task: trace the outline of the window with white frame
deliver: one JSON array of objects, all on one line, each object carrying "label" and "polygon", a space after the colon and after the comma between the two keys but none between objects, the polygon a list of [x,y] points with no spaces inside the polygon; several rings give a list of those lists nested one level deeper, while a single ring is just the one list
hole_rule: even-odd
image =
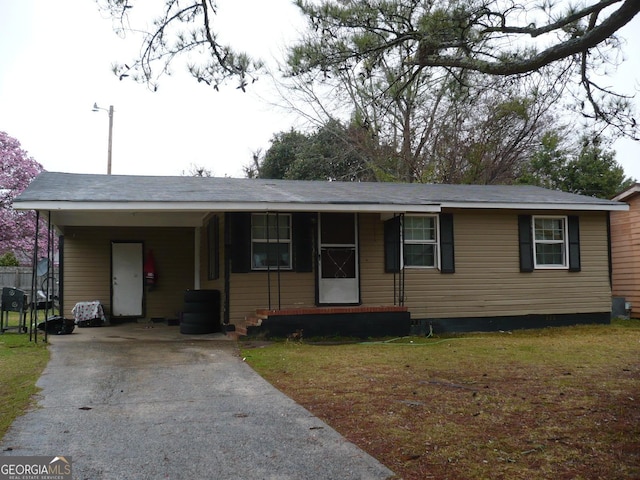
[{"label": "window with white frame", "polygon": [[567,268],[567,217],[533,216],[533,225],[534,259],[536,268]]},{"label": "window with white frame", "polygon": [[403,264],[408,267],[437,267],[438,255],[438,224],[436,216],[411,216],[405,215],[403,227],[404,239],[403,260]]},{"label": "window with white frame", "polygon": [[251,249],[252,269],[257,270],[265,270],[270,268],[277,269],[292,269],[291,214],[252,214],[251,221]]}]

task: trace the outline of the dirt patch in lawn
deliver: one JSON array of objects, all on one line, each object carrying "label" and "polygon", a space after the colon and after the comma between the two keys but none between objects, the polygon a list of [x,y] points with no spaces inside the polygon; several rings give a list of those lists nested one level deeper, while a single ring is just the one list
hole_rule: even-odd
[{"label": "dirt patch in lawn", "polygon": [[607,326],[587,326],[492,334],[480,334],[441,338],[410,338],[353,345],[314,345],[286,342],[242,351],[248,362],[269,381],[405,479],[461,479],[480,478],[503,479],[607,479],[640,478],[640,321],[626,321]]}]

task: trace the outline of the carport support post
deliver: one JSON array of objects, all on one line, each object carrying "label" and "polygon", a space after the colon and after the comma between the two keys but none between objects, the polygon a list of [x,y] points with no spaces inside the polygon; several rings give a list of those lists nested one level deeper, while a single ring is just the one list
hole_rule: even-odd
[{"label": "carport support post", "polygon": [[53,265],[53,252],[54,248],[53,235],[53,230],[51,220],[51,211],[48,211],[47,238],[47,271],[45,275],[46,289],[44,293],[45,295],[45,314],[44,321],[45,327],[44,340],[46,344],[48,341],[48,329],[49,307],[51,301],[52,313],[53,315],[53,295],[49,288],[53,286],[53,274],[54,270]]},{"label": "carport support post", "polygon": [[29,328],[29,341],[33,341],[37,343],[37,324],[35,329],[33,326],[34,324],[34,311],[35,313],[35,320],[37,323],[37,305],[33,302],[36,297],[37,282],[36,278],[37,274],[38,240],[39,230],[39,211],[36,210],[35,238],[34,245],[32,264],[31,298],[29,304],[30,308],[29,315],[29,319],[30,323]]},{"label": "carport support post", "polygon": [[201,227],[195,227],[194,244],[194,289],[196,290],[200,289],[200,257],[201,237],[200,239],[201,231]]}]

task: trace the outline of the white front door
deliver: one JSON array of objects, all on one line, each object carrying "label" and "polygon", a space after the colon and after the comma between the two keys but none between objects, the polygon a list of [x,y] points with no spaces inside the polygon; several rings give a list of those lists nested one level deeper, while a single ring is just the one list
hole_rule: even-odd
[{"label": "white front door", "polygon": [[144,292],[143,277],[143,244],[138,242],[112,242],[112,299],[111,303],[112,317],[141,317],[143,313],[143,296]]},{"label": "white front door", "polygon": [[357,220],[355,214],[347,213],[321,213],[319,223],[319,257],[318,276],[319,304],[356,304],[360,302],[359,293],[357,234]]}]

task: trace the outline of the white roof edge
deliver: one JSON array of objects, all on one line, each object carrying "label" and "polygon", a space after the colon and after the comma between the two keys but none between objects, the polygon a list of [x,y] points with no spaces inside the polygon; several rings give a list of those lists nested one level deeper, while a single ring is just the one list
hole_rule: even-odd
[{"label": "white roof edge", "polygon": [[612,200],[615,201],[623,201],[627,198],[639,192],[640,192],[640,184],[636,183],[636,184],[626,190],[615,196]]},{"label": "white roof edge", "polygon": [[213,203],[197,202],[94,202],[20,201],[14,203],[13,208],[17,210],[64,211],[102,211],[171,212],[194,211],[212,212],[216,211],[235,212],[246,211],[261,212],[272,211],[303,212],[307,211],[320,212],[384,212],[397,213],[408,212],[437,213],[441,211],[441,206],[437,204],[416,205],[361,203],[346,204],[340,203],[288,203],[245,202],[217,202]]},{"label": "white roof edge", "polygon": [[293,202],[289,203],[243,202],[80,202],[58,201],[18,201],[13,203],[13,208],[17,210],[68,211],[154,211],[162,212],[197,211],[207,212],[216,211],[234,212],[245,211],[276,211],[299,212],[307,211],[322,212],[360,212],[393,213],[413,212],[418,213],[438,213],[444,208],[479,209],[542,210],[599,211],[628,211],[629,207],[626,203],[612,204],[584,203],[540,203],[448,202],[443,202],[439,204],[392,204],[358,203],[349,204],[339,203],[307,203]]},{"label": "white roof edge", "polygon": [[629,205],[621,203],[619,204],[598,204],[582,203],[578,204],[552,203],[499,203],[477,202],[442,202],[442,208],[455,208],[478,209],[501,209],[524,210],[560,210],[583,211],[625,211],[629,210]]}]

